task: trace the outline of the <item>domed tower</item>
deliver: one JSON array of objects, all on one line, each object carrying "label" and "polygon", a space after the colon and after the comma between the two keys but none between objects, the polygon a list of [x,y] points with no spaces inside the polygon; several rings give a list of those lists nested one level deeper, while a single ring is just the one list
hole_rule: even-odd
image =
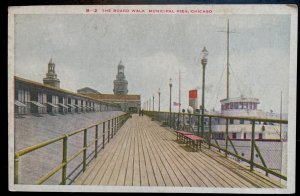
[{"label": "domed tower", "polygon": [[52,58],[51,58],[48,64],[48,72],[46,74],[46,78],[43,79],[43,83],[46,85],[48,85],[58,88],[60,88],[60,81],[57,77],[57,74],[55,72],[55,65],[52,61]]},{"label": "domed tower", "polygon": [[122,62],[121,60],[118,66],[118,71],[116,76],[116,80],[114,80],[114,88],[113,90],[114,94],[121,95],[126,95],[128,92],[128,88],[127,90],[128,83],[125,77],[124,72],[124,64],[123,66]]}]

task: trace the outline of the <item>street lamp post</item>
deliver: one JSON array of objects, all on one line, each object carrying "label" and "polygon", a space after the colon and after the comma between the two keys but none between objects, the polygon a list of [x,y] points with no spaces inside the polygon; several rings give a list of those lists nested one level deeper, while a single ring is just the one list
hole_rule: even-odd
[{"label": "street lamp post", "polygon": [[207,51],[206,47],[204,47],[201,53],[202,59],[201,57],[202,71],[202,109],[201,126],[201,135],[203,138],[204,134],[204,119],[205,103],[205,69],[207,62],[208,51]]},{"label": "street lamp post", "polygon": [[171,103],[172,99],[171,101],[172,91],[172,80],[170,77],[169,81],[170,93],[170,98],[169,113],[169,124],[171,128]]},{"label": "street lamp post", "polygon": [[159,99],[158,106],[158,110],[160,113],[160,96],[161,92],[160,91],[160,87],[158,91]]}]

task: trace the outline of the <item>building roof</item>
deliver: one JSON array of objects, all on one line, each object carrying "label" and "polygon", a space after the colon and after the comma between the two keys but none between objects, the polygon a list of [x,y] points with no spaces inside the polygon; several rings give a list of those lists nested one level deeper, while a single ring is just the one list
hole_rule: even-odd
[{"label": "building roof", "polygon": [[136,94],[128,95],[123,95],[107,94],[95,94],[89,93],[91,94],[85,94],[85,96],[87,96],[91,97],[95,99],[102,100],[119,100],[136,101],[140,101],[140,95],[134,95]]},{"label": "building roof", "polygon": [[[94,98],[85,94],[80,94],[67,90],[66,90],[59,88],[54,87],[40,83],[26,79],[20,77],[14,76],[15,80],[15,82],[19,82],[23,83],[28,84],[39,87],[46,89],[57,91],[63,93],[64,93],[75,96],[83,98],[91,99],[92,100],[99,101],[99,99]],[[101,101],[104,103],[111,105],[116,105],[109,102]]]},{"label": "building roof", "polygon": [[249,102],[258,103],[258,104],[260,103],[258,98],[254,98],[246,97],[241,96],[241,97],[234,98],[224,99],[220,100],[221,103],[225,103],[238,102]]},{"label": "building roof", "polygon": [[80,89],[79,90],[78,88],[77,93],[83,94],[90,93],[94,93],[98,94],[100,93],[96,90],[89,87],[85,87]]}]

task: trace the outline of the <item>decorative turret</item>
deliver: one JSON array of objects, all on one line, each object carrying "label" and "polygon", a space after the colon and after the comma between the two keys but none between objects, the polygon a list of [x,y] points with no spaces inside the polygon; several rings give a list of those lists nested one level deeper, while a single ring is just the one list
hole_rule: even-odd
[{"label": "decorative turret", "polygon": [[58,88],[60,88],[60,80],[57,78],[57,74],[55,72],[55,65],[52,61],[52,58],[51,58],[48,64],[48,72],[46,74],[46,78],[43,79],[43,83],[46,85],[52,86]]},{"label": "decorative turret", "polygon": [[114,94],[122,95],[126,95],[128,92],[128,88],[127,90],[128,83],[125,77],[124,72],[124,64],[123,66],[122,62],[121,60],[118,66],[118,71],[116,76],[116,80],[114,80],[114,88],[113,90]]}]

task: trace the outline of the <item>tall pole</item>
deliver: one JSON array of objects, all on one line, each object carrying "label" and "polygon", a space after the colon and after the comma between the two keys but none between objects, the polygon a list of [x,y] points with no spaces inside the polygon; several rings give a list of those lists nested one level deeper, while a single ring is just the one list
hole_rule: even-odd
[{"label": "tall pole", "polygon": [[179,112],[180,114],[181,106],[181,72],[179,69]]},{"label": "tall pole", "polygon": [[159,97],[159,101],[158,110],[160,113],[160,96],[161,92],[160,91],[160,87],[158,93]]},{"label": "tall pole", "polygon": [[171,101],[172,89],[172,79],[170,78],[169,82],[170,92],[170,96],[169,111],[169,122],[170,124],[169,124],[171,128],[171,102],[172,100]]},{"label": "tall pole", "polygon": [[152,110],[154,111],[154,93],[153,96],[153,106]]},{"label": "tall pole", "polygon": [[204,134],[204,119],[205,103],[205,69],[207,62],[208,50],[207,52],[206,47],[204,47],[202,51],[202,57],[201,61],[202,67],[202,109],[201,114],[202,112],[201,123],[201,135],[203,138]]},{"label": "tall pole", "polygon": [[[280,105],[280,120],[282,120],[282,92],[281,90],[281,94]],[[282,138],[282,125],[280,122],[280,142]]]},{"label": "tall pole", "polygon": [[226,98],[229,99],[229,20],[228,18],[227,25],[227,76],[226,91]]}]

